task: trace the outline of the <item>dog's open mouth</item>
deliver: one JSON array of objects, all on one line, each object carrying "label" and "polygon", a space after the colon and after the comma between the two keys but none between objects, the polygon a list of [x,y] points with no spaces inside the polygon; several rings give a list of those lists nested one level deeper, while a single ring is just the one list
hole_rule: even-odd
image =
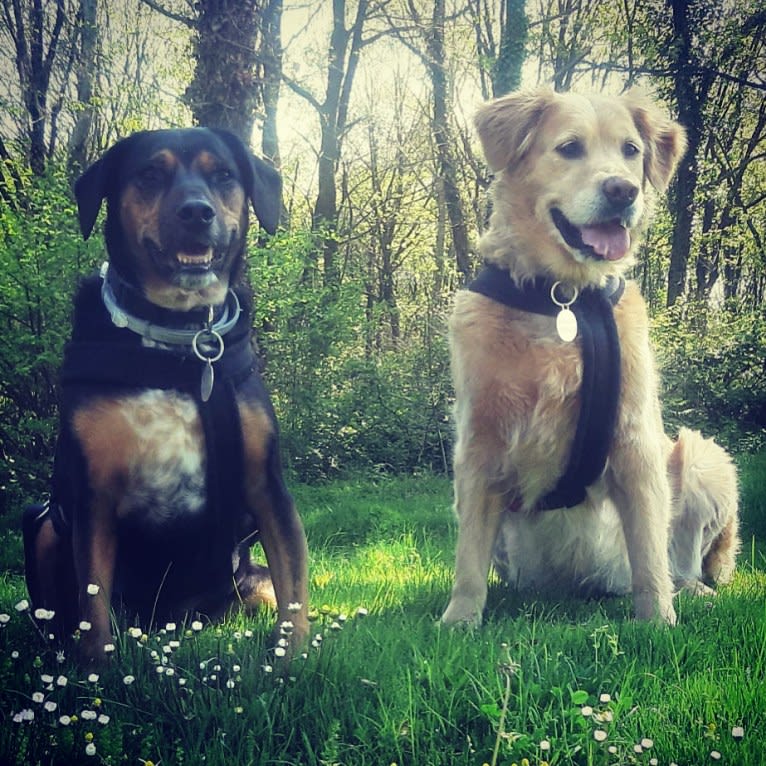
[{"label": "dog's open mouth", "polygon": [[150,238],[146,238],[143,243],[145,249],[157,269],[162,273],[168,275],[179,272],[202,273],[210,271],[223,260],[223,254],[216,253],[215,249],[210,244],[204,243],[186,243],[174,253],[161,247]]},{"label": "dog's open mouth", "polygon": [[574,224],[557,208],[551,208],[551,214],[552,220],[565,242],[571,247],[590,257],[603,260],[616,261],[621,259],[628,254],[631,242],[630,233],[626,227],[618,220],[613,220],[600,223],[578,226]]},{"label": "dog's open mouth", "polygon": [[182,269],[203,270],[207,270],[212,266],[214,257],[214,252],[212,248],[206,247],[203,252],[185,251],[176,253],[176,261]]},{"label": "dog's open mouth", "polygon": [[196,290],[207,287],[218,282],[220,278],[219,272],[223,269],[226,256],[207,243],[185,243],[175,251],[164,249],[148,238],[142,243],[152,262],[158,276],[169,284],[190,290]]}]

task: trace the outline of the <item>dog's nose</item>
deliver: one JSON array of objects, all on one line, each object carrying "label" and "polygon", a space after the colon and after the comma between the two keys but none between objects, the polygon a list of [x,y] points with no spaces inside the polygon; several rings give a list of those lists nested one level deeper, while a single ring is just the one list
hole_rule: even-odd
[{"label": "dog's nose", "polygon": [[639,188],[636,184],[624,178],[612,176],[608,178],[603,182],[602,189],[604,196],[613,208],[617,210],[622,210],[632,204],[636,199],[638,194]]},{"label": "dog's nose", "polygon": [[177,210],[178,217],[183,224],[189,226],[209,226],[215,218],[215,210],[207,201],[200,199],[186,200]]}]

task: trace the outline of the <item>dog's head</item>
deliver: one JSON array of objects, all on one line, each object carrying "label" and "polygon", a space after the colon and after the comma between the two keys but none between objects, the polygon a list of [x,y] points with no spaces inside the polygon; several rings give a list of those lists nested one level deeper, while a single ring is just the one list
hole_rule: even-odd
[{"label": "dog's head", "polygon": [[476,125],[489,165],[496,175],[490,230],[481,241],[485,257],[508,265],[517,278],[546,275],[580,284],[599,283],[606,274],[621,273],[630,264],[647,221],[653,190],[664,191],[687,145],[683,128],[659,112],[651,103],[634,96],[575,95],[540,91],[514,93],[483,105],[476,115]]},{"label": "dog's head", "polygon": [[105,239],[110,262],[123,278],[141,290],[150,301],[166,308],[185,310],[201,304],[220,303],[224,298],[230,282],[237,279],[242,269],[248,223],[248,198],[262,227],[272,234],[277,226],[280,207],[281,182],[277,171],[251,153],[235,135],[223,130],[200,128],[140,131],[116,143],[76,181],[75,190],[81,230],[86,239],[91,233],[103,199],[107,200]]}]

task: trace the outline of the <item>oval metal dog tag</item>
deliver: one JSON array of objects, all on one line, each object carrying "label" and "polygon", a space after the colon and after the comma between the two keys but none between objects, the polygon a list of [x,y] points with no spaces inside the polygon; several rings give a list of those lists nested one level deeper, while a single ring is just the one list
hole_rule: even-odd
[{"label": "oval metal dog tag", "polygon": [[202,402],[207,402],[211,395],[214,384],[214,372],[212,363],[208,360],[207,364],[203,367],[201,379],[201,385],[200,394]]},{"label": "oval metal dog tag", "polygon": [[568,307],[564,307],[558,314],[556,318],[556,326],[557,332],[561,340],[565,342],[571,342],[577,337],[578,327],[576,316]]}]

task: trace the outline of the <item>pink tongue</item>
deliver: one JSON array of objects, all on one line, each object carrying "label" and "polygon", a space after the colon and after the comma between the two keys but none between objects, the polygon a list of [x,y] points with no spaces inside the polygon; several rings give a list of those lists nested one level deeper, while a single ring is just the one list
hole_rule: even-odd
[{"label": "pink tongue", "polygon": [[616,261],[624,257],[628,252],[630,245],[630,236],[626,228],[617,223],[608,223],[591,226],[583,226],[580,231],[583,242],[587,245],[591,246],[598,255],[608,260]]}]

